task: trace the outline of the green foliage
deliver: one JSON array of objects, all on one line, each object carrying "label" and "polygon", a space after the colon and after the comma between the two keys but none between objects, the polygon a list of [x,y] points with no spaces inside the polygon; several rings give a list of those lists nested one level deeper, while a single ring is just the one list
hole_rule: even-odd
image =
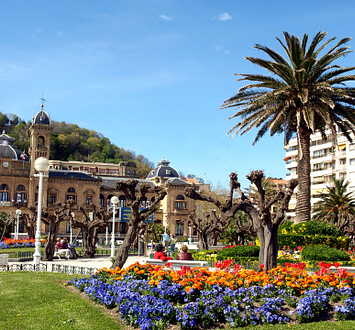
[{"label": "green foliage", "polygon": [[303,248],[302,255],[303,260],[312,261],[330,261],[334,262],[345,261],[349,261],[350,257],[346,251],[341,250],[329,247],[330,246],[324,245],[310,245]]},{"label": "green foliage", "polygon": [[254,245],[247,245],[243,246],[238,246],[230,248],[219,250],[217,257],[217,260],[221,260],[238,258],[242,257],[247,258],[254,257],[258,257],[259,255],[260,248],[258,246]]},{"label": "green foliage", "polygon": [[342,235],[341,231],[336,226],[332,224],[319,222],[314,220],[312,220],[305,223],[294,224],[293,222],[289,221],[286,222],[279,227],[278,234],[278,240],[280,250],[284,246],[294,249],[300,246],[304,247],[310,245],[325,244],[335,248],[348,248],[350,243],[350,238]]},{"label": "green foliage", "polygon": [[[135,152],[120,148],[110,142],[110,140],[94,130],[89,131],[89,129],[81,128],[77,125],[64,122],[60,122],[52,121],[53,130],[50,137],[51,159],[67,161],[84,161],[110,163],[118,164],[121,161],[132,161],[136,163],[137,167],[136,173],[139,178],[146,177],[154,166],[155,164],[142,155],[136,156]],[[21,150],[27,151],[30,144],[29,128],[31,124],[31,121],[26,122],[14,114],[6,115],[0,112],[0,124],[6,124],[10,123],[11,127],[11,132],[10,136],[14,137],[15,141],[14,145]]]},{"label": "green foliage", "polygon": [[310,221],[303,223],[294,224],[292,221],[288,221],[279,226],[278,234],[292,234],[290,233],[297,234],[320,235],[329,236],[333,236],[337,237],[342,235],[342,233],[336,226],[332,224],[319,222],[314,220],[310,220]]},{"label": "green foliage", "polygon": [[345,236],[340,236],[338,237],[321,235],[315,234],[317,235],[311,235],[305,234],[307,235],[297,234],[286,234],[278,236],[278,241],[279,249],[281,249],[285,246],[291,249],[295,249],[299,246],[304,247],[310,245],[325,244],[335,248],[341,248],[348,249],[350,242],[350,238]]}]

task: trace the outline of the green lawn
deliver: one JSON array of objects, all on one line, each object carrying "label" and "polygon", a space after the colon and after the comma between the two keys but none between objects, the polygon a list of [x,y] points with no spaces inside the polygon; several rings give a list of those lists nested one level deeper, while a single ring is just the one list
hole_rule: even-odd
[{"label": "green lawn", "polygon": [[12,330],[17,329],[21,330],[34,329],[38,330],[45,329],[91,329],[95,330],[104,329],[122,329],[119,323],[106,313],[103,312],[103,308],[83,298],[79,295],[68,290],[63,283],[73,278],[73,275],[68,275],[53,273],[11,272],[13,273],[0,273],[0,329]]},{"label": "green lawn", "polygon": [[[120,323],[108,314],[103,308],[84,298],[80,295],[69,290],[63,283],[73,278],[73,275],[69,275],[54,273],[12,272],[0,273],[0,329],[12,330],[43,329],[69,329],[73,330],[80,329],[96,330],[117,329],[124,330]],[[233,329],[258,330],[283,330],[287,329],[296,330],[350,330],[355,329],[355,321],[345,321],[336,323],[326,322],[311,323],[299,325],[268,325]]]}]

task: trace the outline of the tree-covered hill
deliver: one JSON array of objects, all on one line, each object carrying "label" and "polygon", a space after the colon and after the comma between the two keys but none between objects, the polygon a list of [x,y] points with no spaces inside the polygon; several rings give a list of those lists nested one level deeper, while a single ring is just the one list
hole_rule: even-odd
[{"label": "tree-covered hill", "polygon": [[[137,175],[141,178],[147,176],[150,170],[154,167],[154,163],[150,161],[142,155],[136,155],[134,151],[127,150],[118,147],[110,142],[110,140],[94,130],[89,130],[85,128],[81,128],[75,124],[70,124],[63,121],[61,122],[52,121],[53,130],[51,134],[51,152],[50,159],[69,161],[73,160],[78,161],[103,162],[118,164],[121,161],[134,161],[137,165]],[[31,124],[31,120],[26,122],[14,114],[4,114],[0,111],[0,124],[10,135],[16,139],[15,144],[16,147],[27,152],[30,142],[29,128]]]}]

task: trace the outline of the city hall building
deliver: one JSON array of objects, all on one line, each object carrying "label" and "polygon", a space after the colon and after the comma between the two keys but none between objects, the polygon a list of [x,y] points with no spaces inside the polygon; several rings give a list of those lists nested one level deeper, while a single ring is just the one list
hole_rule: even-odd
[{"label": "city hall building", "polygon": [[[136,163],[124,161],[117,164],[71,161],[49,160],[49,168],[44,177],[43,190],[42,211],[52,213],[59,202],[63,204],[68,200],[74,201],[73,211],[77,220],[84,217],[79,208],[82,207],[89,216],[94,217],[92,204],[110,209],[110,197],[117,196],[119,200],[118,211],[115,224],[116,239],[123,239],[127,230],[130,209],[126,207],[126,201],[124,193],[115,189],[116,182],[120,180],[128,180],[136,177]],[[29,130],[30,136],[30,145],[27,156],[24,152],[14,147],[15,139],[3,132],[0,136],[0,211],[8,216],[14,216],[17,209],[24,213],[30,212],[28,207],[36,205],[38,198],[38,191],[39,179],[35,174],[34,162],[39,157],[50,158],[50,136],[52,129],[50,118],[41,105],[41,109],[33,119]],[[160,203],[160,208],[155,212],[154,217],[169,228],[170,233],[180,236],[187,236],[189,232],[187,226],[182,223],[194,209],[194,201],[185,196],[184,188],[192,184],[190,180],[183,179],[164,157],[151,172],[146,179],[138,181],[158,186],[163,185],[167,190],[167,195]],[[77,233],[75,228],[72,233],[69,223],[61,223],[59,236],[68,237]],[[154,195],[150,194],[140,207],[145,208],[153,201]],[[199,184],[195,179],[196,189],[209,189],[209,185]],[[26,235],[20,216],[20,236]],[[45,236],[49,227],[42,223],[41,232]],[[102,232],[99,236],[100,241],[105,240],[106,233]],[[112,225],[106,231],[111,233]]]}]

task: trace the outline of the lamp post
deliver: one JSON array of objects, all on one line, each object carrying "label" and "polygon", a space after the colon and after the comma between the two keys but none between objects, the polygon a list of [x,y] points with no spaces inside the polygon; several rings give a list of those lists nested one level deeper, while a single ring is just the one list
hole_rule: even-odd
[{"label": "lamp post", "polygon": [[115,249],[115,245],[114,247],[115,241],[115,219],[116,207],[118,203],[118,199],[117,196],[113,196],[110,201],[113,206],[113,221],[112,228],[111,245],[111,257],[114,257],[115,255],[114,251]]},{"label": "lamp post", "polygon": [[19,225],[20,217],[22,213],[23,212],[19,209],[17,209],[15,213],[16,213],[17,220],[16,227],[16,238],[18,241],[19,237]]},{"label": "lamp post", "polygon": [[36,240],[35,245],[35,252],[33,256],[34,267],[39,266],[40,261],[41,257],[40,251],[41,241],[40,243],[41,237],[41,221],[42,205],[43,183],[44,172],[48,170],[49,166],[49,160],[44,157],[40,157],[35,160],[34,165],[35,170],[39,173],[34,175],[39,177],[39,189],[37,213],[37,225],[35,239]]},{"label": "lamp post", "polygon": [[[70,225],[70,244],[72,244],[72,237],[73,231],[72,233],[72,228]],[[75,217],[75,213],[73,212],[71,212],[71,215],[74,220]]]}]

